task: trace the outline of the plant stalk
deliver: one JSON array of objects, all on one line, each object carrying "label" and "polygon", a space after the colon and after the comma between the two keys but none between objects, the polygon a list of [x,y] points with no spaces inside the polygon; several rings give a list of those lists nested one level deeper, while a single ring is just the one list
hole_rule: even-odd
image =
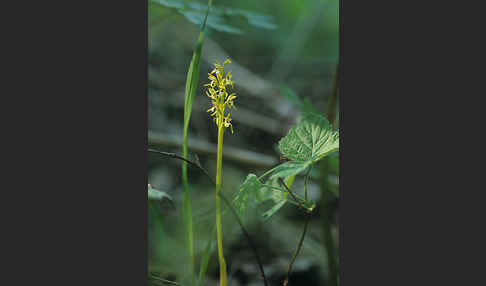
[{"label": "plant stalk", "polygon": [[222,172],[222,156],[223,138],[224,128],[223,124],[218,124],[218,137],[217,160],[216,187],[216,216],[217,236],[217,240],[218,254],[220,269],[220,286],[227,286],[227,279],[226,264],[223,253],[222,236],[221,211],[221,204],[219,195],[221,190]]}]

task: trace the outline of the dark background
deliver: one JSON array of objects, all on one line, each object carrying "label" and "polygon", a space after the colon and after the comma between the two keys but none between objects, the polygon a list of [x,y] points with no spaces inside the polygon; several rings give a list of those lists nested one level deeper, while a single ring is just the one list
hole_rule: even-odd
[{"label": "dark background", "polygon": [[[52,285],[143,285],[147,280],[147,134],[147,2],[117,2],[83,1],[71,6],[64,2],[2,2],[3,21],[2,48],[4,79],[2,83],[2,160],[4,172],[2,179],[2,257],[4,270],[0,278],[5,285],[23,285],[45,283]],[[482,241],[481,183],[473,179],[482,170],[466,160],[480,158],[476,140],[451,140],[450,130],[465,130],[461,134],[476,138],[482,105],[465,96],[480,98],[471,66],[481,62],[482,56],[473,52],[482,47],[473,43],[484,25],[476,25],[482,10],[455,4],[424,2],[420,5],[382,1],[352,2],[340,0],[340,55],[346,54],[346,81],[342,78],[340,109],[340,210],[341,282],[345,285],[431,285],[435,284],[474,285],[484,281],[481,269]],[[442,157],[459,146],[459,155]]]}]

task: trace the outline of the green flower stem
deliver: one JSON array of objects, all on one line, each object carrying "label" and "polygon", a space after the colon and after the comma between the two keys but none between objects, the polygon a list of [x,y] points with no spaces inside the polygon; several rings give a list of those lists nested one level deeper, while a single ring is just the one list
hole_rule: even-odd
[{"label": "green flower stem", "polygon": [[220,269],[220,286],[227,286],[227,279],[226,264],[223,253],[222,236],[221,211],[220,199],[219,194],[221,190],[222,172],[222,155],[223,139],[224,127],[222,123],[218,125],[218,137],[217,160],[216,188],[216,215],[217,237],[218,254]]}]

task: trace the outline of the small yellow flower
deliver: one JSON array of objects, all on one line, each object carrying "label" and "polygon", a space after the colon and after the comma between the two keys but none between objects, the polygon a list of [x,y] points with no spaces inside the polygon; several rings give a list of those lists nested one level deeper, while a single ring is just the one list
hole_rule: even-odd
[{"label": "small yellow flower", "polygon": [[233,130],[231,122],[231,113],[225,114],[225,107],[236,109],[233,101],[236,97],[235,93],[229,94],[227,90],[230,85],[232,90],[234,87],[234,83],[232,79],[232,74],[231,70],[224,76],[224,67],[231,62],[228,58],[222,65],[219,63],[214,64],[215,67],[208,75],[210,82],[203,85],[209,88],[208,89],[205,94],[211,99],[212,107],[207,110],[212,116],[218,127],[230,128],[233,134]]}]

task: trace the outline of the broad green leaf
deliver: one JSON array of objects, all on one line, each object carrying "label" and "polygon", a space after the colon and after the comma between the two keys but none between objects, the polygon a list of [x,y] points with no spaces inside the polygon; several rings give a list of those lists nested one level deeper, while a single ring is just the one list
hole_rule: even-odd
[{"label": "broad green leaf", "polygon": [[288,194],[286,190],[281,187],[277,179],[279,178],[272,178],[267,180],[263,186],[263,188],[256,194],[258,194],[257,201],[258,203],[262,203],[266,201],[271,200],[275,203],[278,203],[282,201],[282,200],[286,200]]},{"label": "broad green leaf", "polygon": [[265,17],[248,17],[248,23],[253,26],[257,27],[271,30],[279,28],[278,27],[278,26],[270,21]]},{"label": "broad green leaf", "polygon": [[[255,174],[249,174],[244,182],[240,187],[239,191],[233,202],[234,207],[240,217],[245,218],[247,211],[249,208],[257,205],[269,200],[273,201],[275,205],[268,211],[264,213],[263,218],[268,219],[272,215],[286,203],[288,193],[284,190],[278,190],[278,184],[276,180],[267,180],[271,183],[266,186],[262,184]],[[269,185],[276,188],[266,187]]]},{"label": "broad green leaf", "polygon": [[273,30],[274,29],[278,28],[273,19],[271,16],[251,11],[246,11],[246,10],[226,8],[223,11],[224,14],[230,16],[242,16],[247,19],[248,23],[253,26],[255,27]]},{"label": "broad green leaf", "polygon": [[184,8],[184,3],[180,0],[151,0],[154,2],[161,5],[171,8],[180,8],[178,9]]},{"label": "broad green leaf", "polygon": [[148,186],[148,198],[149,200],[162,201],[165,199],[172,201],[172,198],[166,193],[162,191],[152,188],[150,184]]},{"label": "broad green leaf", "polygon": [[[242,30],[238,28],[232,26],[224,22],[224,20],[221,16],[215,15],[211,15],[207,21],[207,26],[212,28],[218,31],[236,34],[243,34]],[[180,13],[185,16],[187,20],[195,24],[201,24],[204,18],[204,13],[199,11],[187,10],[181,10]]]},{"label": "broad green leaf", "polygon": [[272,216],[285,205],[286,201],[287,200],[283,200],[281,201],[275,205],[269,210],[264,213],[263,216],[264,219],[267,220]]},{"label": "broad green leaf", "polygon": [[234,27],[230,25],[219,23],[221,22],[212,21],[207,25],[214,29],[221,32],[225,32],[233,34],[243,34],[243,32],[241,29]]},{"label": "broad green leaf", "polygon": [[245,180],[240,186],[239,191],[233,202],[235,209],[240,217],[245,218],[246,214],[249,204],[253,203],[257,201],[258,193],[263,187],[263,184],[260,182],[255,174],[249,174]]},{"label": "broad green leaf", "polygon": [[[262,177],[270,176],[264,185],[255,174],[249,174],[244,183],[240,186],[240,190],[235,200],[235,207],[242,217],[246,212],[249,205],[261,203],[271,199],[274,203],[273,207],[263,214],[264,219],[268,219],[284,206],[287,201],[288,192],[280,187],[278,183],[278,178],[290,179],[286,181],[290,183],[296,175],[302,172],[314,163],[318,161],[327,155],[339,150],[339,134],[337,130],[333,130],[329,123],[323,116],[312,113],[304,113],[301,122],[292,128],[287,136],[282,139],[279,143],[279,148],[282,154],[292,160],[279,165],[265,173]],[[304,201],[304,207],[311,211],[314,207],[314,203],[310,201]]]},{"label": "broad green leaf", "polygon": [[279,148],[282,154],[292,160],[299,162],[306,162],[313,163],[318,161],[327,155],[331,153],[339,150],[339,132],[333,129],[326,118],[320,115],[312,113],[305,113],[300,123],[293,127],[289,132],[287,136],[280,140],[279,144]]},{"label": "broad green leaf", "polygon": [[267,199],[272,199],[275,204],[274,206],[265,212],[264,212],[262,216],[263,216],[264,220],[267,220],[271,217],[277,212],[286,204],[288,196],[289,195],[287,191],[281,188],[276,178],[272,179],[272,178],[268,180],[267,179],[266,185],[271,185],[269,186],[276,187],[274,189],[266,188],[268,191],[266,200]]},{"label": "broad green leaf", "polygon": [[269,176],[270,179],[282,177],[280,178],[286,178],[297,175],[298,174],[306,169],[312,163],[309,161],[289,161],[275,167],[271,173],[270,178]]}]

